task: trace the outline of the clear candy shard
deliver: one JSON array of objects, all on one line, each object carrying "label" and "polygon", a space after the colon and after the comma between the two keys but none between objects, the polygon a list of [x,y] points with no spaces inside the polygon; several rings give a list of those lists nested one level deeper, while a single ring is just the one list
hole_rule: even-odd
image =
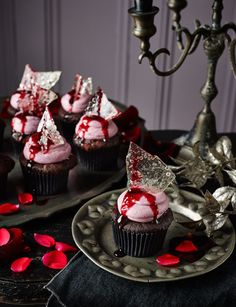
[{"label": "clear candy shard", "polygon": [[27,95],[26,97],[19,102],[19,108],[22,112],[29,111],[30,113],[34,113],[36,111],[40,108],[44,108],[47,104],[48,105],[57,98],[57,95],[52,91],[41,88],[39,85],[35,84],[32,86],[32,90],[29,98]]},{"label": "clear candy shard", "polygon": [[73,88],[75,91],[76,95],[82,95],[80,96],[88,95],[92,95],[93,88],[92,79],[91,77],[87,78],[88,79],[83,79],[81,75],[77,74],[76,73],[75,80]]},{"label": "clear candy shard", "polygon": [[98,89],[94,96],[93,96],[86,109],[86,114],[89,116],[96,115],[101,117],[105,119],[106,120],[110,120],[117,117],[120,113],[120,111],[116,109],[114,105],[110,102],[105,94],[101,88],[98,88]]},{"label": "clear candy shard", "polygon": [[61,71],[60,71],[38,72],[33,70],[31,66],[28,64],[26,64],[24,72],[18,90],[24,90],[31,91],[34,84],[38,84],[41,87],[48,90],[52,88],[58,81],[61,75]]},{"label": "clear candy shard", "polygon": [[41,132],[40,145],[47,149],[48,144],[48,140],[50,140],[53,144],[57,145],[64,144],[64,140],[57,129],[57,128],[50,112],[48,108],[49,107],[46,107],[44,112],[37,129],[37,132]]},{"label": "clear candy shard", "polygon": [[133,142],[130,142],[129,150],[126,159],[126,163],[128,182],[128,188],[135,187],[140,187],[151,192],[164,191],[175,179],[175,175],[170,169],[158,156],[152,155],[148,153]]}]

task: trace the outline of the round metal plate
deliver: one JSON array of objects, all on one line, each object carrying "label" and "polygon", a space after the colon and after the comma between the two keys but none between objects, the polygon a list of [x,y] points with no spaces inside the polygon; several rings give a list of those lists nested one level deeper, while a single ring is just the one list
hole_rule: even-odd
[{"label": "round metal plate", "polygon": [[[214,269],[223,263],[230,255],[234,249],[235,241],[235,234],[233,226],[228,219],[226,223],[219,231],[214,232],[213,239],[217,245],[207,251],[205,255],[199,260],[190,264],[182,264],[177,267],[162,267],[157,264],[155,257],[139,258],[126,256],[121,258],[114,257],[114,251],[117,250],[113,239],[111,221],[111,212],[118,197],[124,189],[108,192],[96,197],[89,201],[81,207],[75,216],[72,223],[72,233],[75,242],[87,257],[100,267],[109,272],[127,279],[143,282],[159,282],[183,279],[204,274]],[[176,219],[185,221],[194,220],[199,220],[204,212],[204,204],[202,198],[190,192],[181,191],[181,197],[176,198],[175,194],[169,192],[170,206]],[[186,235],[188,230],[175,222],[174,221],[168,231],[163,248],[159,254],[166,253],[170,239],[177,236]]]}]

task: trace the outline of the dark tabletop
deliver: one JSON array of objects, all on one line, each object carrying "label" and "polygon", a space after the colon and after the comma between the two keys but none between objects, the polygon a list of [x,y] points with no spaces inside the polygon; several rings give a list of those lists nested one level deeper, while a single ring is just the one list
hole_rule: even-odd
[{"label": "dark tabletop", "polygon": [[[23,306],[26,304],[29,306],[29,304],[36,306],[45,305],[50,293],[42,287],[57,273],[54,270],[46,269],[40,265],[36,265],[30,272],[19,274],[12,274],[8,267],[0,267],[0,302],[2,302],[1,306],[5,306],[6,303],[11,305],[15,304]],[[71,208],[58,213],[47,219],[32,221],[20,226],[26,234],[29,241],[32,240],[33,233],[37,232],[40,233],[49,233],[56,238],[60,237],[60,240],[68,243],[73,244],[73,241],[71,233],[71,226],[72,220],[79,207]],[[183,133],[183,131],[177,130],[169,130],[167,131],[153,131],[152,135],[157,139],[166,141],[170,141]],[[35,256],[40,257],[45,251],[44,249],[35,247],[33,252]],[[110,189],[117,189],[125,186],[126,180],[121,181]],[[231,139],[236,148],[236,134],[229,133],[231,134],[227,134]],[[235,147],[233,152],[236,152]],[[71,258],[74,255],[70,255]],[[179,286],[181,288],[181,282]]]}]

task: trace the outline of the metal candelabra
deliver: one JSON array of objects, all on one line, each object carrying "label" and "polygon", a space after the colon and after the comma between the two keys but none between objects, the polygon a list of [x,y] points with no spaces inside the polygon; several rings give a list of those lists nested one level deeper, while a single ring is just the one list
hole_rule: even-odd
[{"label": "metal candelabra", "polygon": [[[205,83],[201,89],[201,96],[205,103],[204,106],[197,116],[193,127],[182,139],[182,144],[191,147],[198,142],[201,155],[203,158],[208,147],[213,145],[217,140],[216,124],[214,114],[211,109],[211,102],[217,96],[218,92],[215,82],[215,74],[218,61],[225,48],[225,43],[227,44],[229,52],[229,57],[234,75],[236,76],[236,66],[235,53],[236,39],[232,40],[228,32],[232,29],[236,35],[236,25],[231,22],[222,26],[221,24],[223,5],[223,0],[213,0],[212,11],[211,25],[201,25],[200,21],[195,20],[195,29],[192,34],[187,28],[182,26],[181,21],[181,12],[187,5],[187,0],[166,0],[169,8],[173,13],[172,20],[172,27],[176,33],[177,45],[182,52],[176,64],[167,71],[161,71],[156,65],[156,61],[160,54],[166,54],[170,56],[169,49],[162,48],[154,52],[150,52],[150,45],[149,40],[156,32],[156,28],[154,24],[154,18],[160,9],[152,5],[153,0],[134,0],[134,7],[129,9],[129,13],[132,17],[134,22],[133,35],[141,40],[139,60],[140,64],[145,56],[149,61],[150,66],[156,75],[163,76],[168,76],[174,73],[181,67],[188,55],[192,54],[197,48],[202,38],[204,51],[208,59],[207,72],[207,78]],[[185,44],[183,41],[185,35]]]}]

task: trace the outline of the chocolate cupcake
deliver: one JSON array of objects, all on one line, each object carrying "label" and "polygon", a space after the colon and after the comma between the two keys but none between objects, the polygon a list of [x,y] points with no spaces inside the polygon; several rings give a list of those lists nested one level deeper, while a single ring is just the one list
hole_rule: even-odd
[{"label": "chocolate cupcake", "polygon": [[135,257],[148,257],[157,254],[162,248],[167,231],[173,219],[173,215],[169,205],[168,197],[163,190],[173,181],[174,175],[157,156],[153,156],[147,153],[135,144],[131,142],[127,158],[128,185],[129,189],[123,192],[119,197],[114,207],[112,214],[112,224],[114,240],[117,246],[124,254]]},{"label": "chocolate cupcake", "polygon": [[1,200],[6,195],[7,187],[6,189],[7,185],[8,173],[14,168],[15,162],[9,157],[5,155],[1,154],[0,155],[0,196]]},{"label": "chocolate cupcake", "polygon": [[85,115],[82,116],[79,122],[76,126],[73,140],[76,146],[80,163],[84,168],[90,171],[109,171],[116,170],[120,144],[120,139],[117,127],[112,118],[116,117],[119,113],[107,98],[101,89],[98,90],[90,102],[86,111]]},{"label": "chocolate cupcake", "polygon": [[79,74],[76,74],[75,81],[71,91],[70,91],[61,97],[61,106],[59,110],[59,118],[61,119],[63,131],[65,136],[72,139],[74,133],[75,127],[78,122],[83,114],[92,96],[92,78],[83,79]]},{"label": "chocolate cupcake", "polygon": [[7,112],[12,116],[13,116],[18,112],[21,110],[20,105],[22,102],[26,103],[26,102],[31,100],[32,91],[34,86],[38,86],[43,88],[44,89],[48,90],[52,88],[56,83],[59,80],[61,73],[60,71],[46,72],[40,72],[34,71],[30,65],[26,64],[22,79],[18,88],[16,92],[11,95],[10,99],[10,103]]},{"label": "chocolate cupcake", "polygon": [[71,147],[59,133],[51,115],[47,107],[39,124],[37,133],[33,134],[26,142],[23,153],[20,157],[20,162],[27,189],[36,195],[51,195],[61,193],[66,191],[69,172],[77,163],[76,156],[71,153]]}]

